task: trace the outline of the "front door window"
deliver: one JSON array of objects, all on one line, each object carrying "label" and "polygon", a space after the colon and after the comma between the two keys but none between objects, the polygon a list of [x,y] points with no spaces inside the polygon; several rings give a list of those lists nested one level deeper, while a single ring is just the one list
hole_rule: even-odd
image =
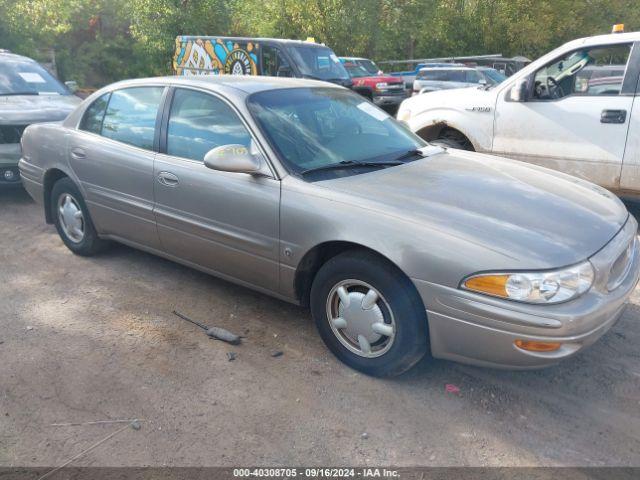
[{"label": "front door window", "polygon": [[613,46],[597,47],[572,52],[538,70],[535,75],[533,97],[536,100],[550,101],[573,95],[590,96],[619,95],[622,87],[627,63],[631,49],[631,43]]}]

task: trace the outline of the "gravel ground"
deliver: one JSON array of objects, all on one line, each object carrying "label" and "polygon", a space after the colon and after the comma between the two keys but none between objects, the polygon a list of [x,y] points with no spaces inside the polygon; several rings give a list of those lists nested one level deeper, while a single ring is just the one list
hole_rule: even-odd
[{"label": "gravel ground", "polygon": [[[622,320],[592,348],[558,366],[536,372],[505,372],[426,359],[410,372],[392,380],[373,379],[350,370],[335,359],[323,346],[307,311],[121,245],[100,256],[88,259],[72,255],[63,245],[52,226],[45,225],[42,212],[22,190],[0,193],[0,466],[56,466],[117,430],[122,425],[51,426],[56,423],[138,418],[143,419],[141,430],[127,429],[73,463],[82,466],[242,466],[253,465],[534,466],[545,465],[640,466],[640,296],[637,290]],[[240,347],[208,339],[198,328],[172,315],[174,308],[201,322],[224,327],[247,337]],[[459,394],[446,392],[446,383],[459,387]],[[229,351],[238,354],[234,361],[227,360]],[[271,356],[278,349],[283,356]]]}]

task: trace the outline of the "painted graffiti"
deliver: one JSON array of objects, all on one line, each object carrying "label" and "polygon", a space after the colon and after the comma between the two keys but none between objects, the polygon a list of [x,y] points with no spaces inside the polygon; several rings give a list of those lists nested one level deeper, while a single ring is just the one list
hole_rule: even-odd
[{"label": "painted graffiti", "polygon": [[220,74],[243,75],[258,75],[259,46],[256,42],[230,40],[221,38],[203,37],[177,36],[176,45],[173,61],[173,68],[176,75],[216,75]]}]

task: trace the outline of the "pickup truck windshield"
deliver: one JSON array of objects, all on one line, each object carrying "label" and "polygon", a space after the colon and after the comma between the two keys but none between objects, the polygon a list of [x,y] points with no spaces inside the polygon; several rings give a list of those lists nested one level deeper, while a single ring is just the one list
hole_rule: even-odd
[{"label": "pickup truck windshield", "polygon": [[363,66],[352,64],[347,64],[346,63],[345,68],[353,79],[354,78],[366,77],[370,76],[370,73],[365,70]]},{"label": "pickup truck windshield", "polygon": [[351,78],[339,60],[331,49],[324,47],[306,46],[302,45],[300,46],[294,46],[290,47],[290,54],[294,57],[299,68],[302,74],[311,78],[330,81],[334,80],[347,80]]},{"label": "pickup truck windshield", "polygon": [[372,61],[367,59],[360,59],[362,60],[357,60],[356,63],[363,68],[371,75],[377,75],[380,71],[380,70],[376,64]]},{"label": "pickup truck windshield", "polygon": [[[375,167],[372,163],[387,166],[402,163],[407,152],[414,151],[427,145],[422,139],[412,133],[390,116],[356,94],[347,90],[334,88],[295,88],[272,90],[256,93],[249,97],[248,106],[252,114],[287,168],[298,174],[321,168],[324,175],[341,175],[366,172]],[[341,170],[325,167],[339,164],[358,168]],[[359,167],[364,161],[368,165]]]},{"label": "pickup truck windshield", "polygon": [[34,62],[11,62],[0,62],[0,96],[15,95],[44,95],[48,94],[61,95],[70,95],[69,90],[38,64]]}]

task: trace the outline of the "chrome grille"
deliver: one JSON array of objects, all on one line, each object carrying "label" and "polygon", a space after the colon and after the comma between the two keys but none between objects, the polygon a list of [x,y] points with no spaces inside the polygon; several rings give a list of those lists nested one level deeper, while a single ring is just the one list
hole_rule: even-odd
[{"label": "chrome grille", "polygon": [[610,270],[607,285],[607,289],[611,291],[617,288],[626,278],[630,270],[637,252],[637,238],[635,235],[633,239],[616,260]]},{"label": "chrome grille", "polygon": [[27,125],[0,125],[0,144],[14,144],[19,143],[22,135]]}]

